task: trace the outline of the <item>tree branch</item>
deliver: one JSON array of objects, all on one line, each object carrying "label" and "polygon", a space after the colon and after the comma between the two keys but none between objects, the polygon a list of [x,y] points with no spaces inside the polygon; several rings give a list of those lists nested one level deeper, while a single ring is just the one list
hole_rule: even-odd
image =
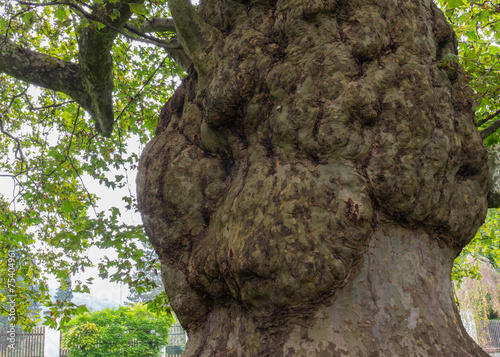
[{"label": "tree branch", "polygon": [[[16,99],[26,94],[28,87],[26,87],[21,93],[12,97],[9,104],[3,111],[0,115],[0,133],[8,137],[13,140],[16,144],[15,154],[15,158],[21,161],[21,168],[20,172],[23,172],[23,168],[26,163],[25,157],[23,152],[21,143],[20,139],[12,135],[12,134],[5,130],[3,120],[7,112],[9,111]],[[26,169],[26,173],[28,174],[28,169]]]},{"label": "tree branch", "polygon": [[479,127],[500,114],[500,110],[497,110],[497,111],[489,115],[485,118],[481,120],[477,123],[477,127]]},{"label": "tree branch", "polygon": [[47,109],[52,109],[63,106],[63,105],[71,103],[74,103],[74,101],[72,100],[67,101],[50,105],[47,105],[39,107],[35,107],[31,102],[27,94],[28,93],[24,93],[24,97],[30,109],[30,110],[35,111]]},{"label": "tree branch", "polygon": [[[147,35],[133,26],[122,24],[120,26],[116,26],[115,21],[108,20],[106,19],[107,15],[101,13],[101,17],[94,12],[90,13],[81,7],[73,3],[65,1],[55,1],[44,3],[40,3],[20,1],[17,3],[24,5],[37,7],[44,6],[64,5],[70,7],[88,20],[95,21],[104,25],[108,28],[120,34],[129,39],[163,48],[167,50],[172,49],[179,49],[178,45]],[[140,3],[145,0],[129,0],[115,3],[116,8],[124,4],[135,3]],[[121,28],[125,28],[140,37],[131,36]],[[113,3],[107,3],[108,6]],[[148,32],[156,32],[154,31],[145,31]],[[128,20],[131,14],[126,19]],[[175,32],[175,30],[171,32]]]},{"label": "tree branch", "polygon": [[[176,30],[173,18],[154,18],[152,19],[147,19],[143,21],[138,30],[144,33],[159,32],[174,32],[175,34]],[[129,27],[124,27],[127,28]]]},{"label": "tree branch", "polygon": [[77,89],[81,86],[80,69],[77,64],[63,61],[54,57],[25,49],[14,43],[8,40],[2,35],[0,35],[0,71],[17,79],[46,88],[62,92],[72,97],[84,95],[82,91]]},{"label": "tree branch", "polygon": [[206,58],[205,57],[216,38],[220,35],[219,31],[205,22],[200,18],[189,0],[167,0],[175,25],[177,34],[181,44],[191,58],[195,67],[200,74],[204,74],[208,71]]},{"label": "tree branch", "polygon": [[[113,89],[113,63],[110,51],[119,32],[129,38],[138,39],[128,34],[122,29],[126,26],[132,14],[129,3],[141,3],[145,0],[122,0],[117,2],[106,1],[102,4],[93,8],[92,13],[73,3],[65,1],[54,1],[41,4],[28,2],[18,2],[21,4],[33,6],[66,5],[76,10],[88,19],[100,22],[106,26],[101,28],[92,24],[83,29],[78,40],[79,50],[79,64],[68,62],[46,55],[25,49],[7,39],[6,36],[0,35],[0,71],[23,81],[67,94],[85,109],[92,117],[96,124],[96,131],[105,136],[109,136],[113,128],[114,119],[112,93]],[[142,34],[136,29],[131,29],[135,34],[143,36],[142,41],[166,48],[170,55],[186,70],[192,64],[191,60],[177,40],[173,39],[168,42],[155,39],[155,41],[148,39],[153,37]],[[148,31],[153,29],[168,28],[172,29],[172,19],[159,19],[149,23]],[[118,16],[112,18],[107,15],[119,12]]]},{"label": "tree branch", "polygon": [[[113,61],[110,53],[115,39],[118,34],[116,30],[122,28],[128,20],[132,14],[129,3],[142,2],[142,0],[120,1],[115,4],[108,2],[102,7],[98,7],[89,15],[93,18],[108,21],[110,26],[99,29],[97,26],[88,26],[83,29],[78,42],[79,48],[79,61],[81,69],[82,79],[82,85],[85,91],[91,98],[91,106],[88,110],[93,117],[96,123],[96,128],[98,132],[105,136],[109,136],[112,132],[114,120],[112,95],[113,89]],[[106,15],[112,12],[118,10],[119,16],[113,20]]]},{"label": "tree branch", "polygon": [[170,40],[171,43],[179,45],[179,49],[172,49],[167,51],[167,52],[170,56],[184,71],[185,72],[187,72],[189,68],[193,65],[191,58],[187,53],[181,46],[177,37],[175,37]]},{"label": "tree branch", "polygon": [[57,58],[22,48],[18,45],[8,40],[2,35],[0,35],[0,72],[4,73],[17,79],[45,88],[61,92],[67,95],[73,99],[92,114],[92,98],[83,89],[80,66],[78,64],[63,61]]},{"label": "tree branch", "polygon": [[493,134],[500,128],[500,119],[498,119],[491,124],[491,125],[484,129],[480,131],[480,132],[482,139],[484,139]]},{"label": "tree branch", "polygon": [[[84,108],[91,115],[95,122],[97,131],[104,136],[109,136],[112,132],[114,120],[112,92],[113,94],[113,61],[110,53],[115,39],[119,33],[136,40],[136,37],[128,35],[123,29],[132,14],[130,4],[143,2],[145,0],[122,0],[117,2],[107,1],[99,6],[95,6],[90,14],[83,8],[73,3],[65,1],[54,1],[41,4],[37,3],[21,1],[19,3],[24,5],[35,6],[66,5],[72,8],[89,20],[98,21],[106,26],[101,28],[91,23],[83,29],[78,40],[79,50],[79,66],[75,64],[69,64],[51,57],[38,54],[46,63],[55,63],[55,72],[59,77],[42,71],[44,81],[34,77],[37,72],[32,70],[32,66],[20,76],[20,73],[12,73],[18,68],[10,63],[13,45],[5,39],[5,44],[9,44],[9,51],[1,51],[9,59],[0,64],[0,70],[19,79],[68,94]],[[140,41],[145,42],[169,49],[182,60],[181,46],[174,41],[166,42],[144,34],[129,26],[129,30],[142,37]],[[117,14],[118,16],[111,18],[108,14]],[[35,53],[28,50],[29,55]],[[75,78],[68,78],[71,74]]]}]

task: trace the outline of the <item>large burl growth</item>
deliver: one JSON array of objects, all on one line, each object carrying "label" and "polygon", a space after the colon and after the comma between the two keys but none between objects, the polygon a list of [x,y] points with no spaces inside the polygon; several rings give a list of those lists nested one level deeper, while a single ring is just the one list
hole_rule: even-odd
[{"label": "large burl growth", "polygon": [[198,15],[215,30],[213,43],[205,50],[204,65],[193,68],[161,112],[156,135],[143,153],[138,180],[140,204],[146,230],[161,259],[163,280],[174,311],[190,334],[186,356],[483,356],[483,352],[466,336],[453,303],[450,273],[453,259],[474,234],[484,219],[489,181],[486,152],[475,124],[471,94],[456,58],[457,39],[440,10],[428,0],[381,0],[365,1],[303,0],[253,1],[205,0],[199,6]]}]

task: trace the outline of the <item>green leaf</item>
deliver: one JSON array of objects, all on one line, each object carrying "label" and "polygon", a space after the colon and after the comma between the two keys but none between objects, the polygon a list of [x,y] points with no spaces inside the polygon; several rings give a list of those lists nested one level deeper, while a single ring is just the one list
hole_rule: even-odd
[{"label": "green leaf", "polygon": [[143,15],[147,15],[148,13],[145,5],[143,4],[129,3],[130,8],[133,13]]},{"label": "green leaf", "polygon": [[67,18],[67,14],[66,10],[63,6],[59,6],[54,13],[54,15],[59,21],[63,21]]}]

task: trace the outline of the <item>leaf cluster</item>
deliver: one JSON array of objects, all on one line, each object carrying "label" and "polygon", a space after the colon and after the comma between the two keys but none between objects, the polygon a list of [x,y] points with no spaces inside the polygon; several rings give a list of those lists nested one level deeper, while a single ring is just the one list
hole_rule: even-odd
[{"label": "leaf cluster", "polygon": [[162,314],[157,314],[150,312],[143,303],[127,307],[120,307],[116,309],[107,309],[79,316],[70,321],[64,329],[63,336],[63,347],[68,350],[70,356],[79,357],[91,357],[152,356],[157,356],[161,347],[167,345],[169,330],[174,321],[173,317]]},{"label": "leaf cluster", "polygon": [[[455,283],[456,290],[459,292],[464,281],[469,288],[475,284],[479,284],[484,288],[487,286],[485,278],[497,275],[500,282],[500,210],[496,209],[489,209],[486,221],[476,234],[474,238],[463,250],[460,255],[456,258],[452,273],[452,277]],[[500,293],[495,293],[498,309],[500,312]],[[474,288],[479,294],[484,290]],[[482,298],[486,299],[486,292]],[[463,302],[458,301],[459,305]],[[493,280],[490,277],[489,281]]]},{"label": "leaf cluster", "polygon": [[458,37],[458,46],[460,62],[469,77],[469,84],[474,92],[477,105],[476,112],[479,129],[483,130],[493,125],[491,132],[493,134],[485,137],[485,141],[488,146],[492,145],[500,141],[500,135],[496,132],[499,126],[500,102],[500,5],[497,1],[457,0],[438,0],[437,2],[451,23]]}]

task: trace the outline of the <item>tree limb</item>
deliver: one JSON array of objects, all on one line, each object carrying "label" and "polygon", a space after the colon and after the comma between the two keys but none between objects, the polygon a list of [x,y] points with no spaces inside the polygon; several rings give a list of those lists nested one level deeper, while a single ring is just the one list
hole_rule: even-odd
[{"label": "tree limb", "polygon": [[[147,19],[143,21],[139,28],[126,24],[124,28],[139,35],[144,36],[142,33],[159,32],[167,32],[176,33],[174,21],[172,18],[155,18],[151,19]],[[183,48],[179,42],[179,38],[175,37],[166,43],[168,43],[169,47],[165,49],[178,65],[186,72],[193,63],[190,57]]]},{"label": "tree limb", "polygon": [[175,25],[177,34],[181,44],[191,58],[195,67],[200,74],[206,74],[208,69],[207,67],[206,54],[217,36],[219,36],[219,31],[205,22],[199,17],[190,1],[191,0],[167,0]]},{"label": "tree limb", "polygon": [[[100,23],[131,40],[149,44],[169,50],[170,49],[178,49],[178,46],[166,41],[147,35],[136,28],[127,24],[119,26],[117,26],[112,22],[117,22],[106,19],[107,15],[101,16],[98,15],[94,12],[90,13],[81,7],[73,3],[65,1],[53,1],[45,3],[28,2],[24,1],[17,2],[22,5],[38,7],[43,6],[49,6],[62,5],[67,6],[75,10],[86,19]],[[127,0],[129,1],[116,2],[116,8],[123,4],[134,3],[141,3],[145,0]],[[123,30],[122,27],[127,29],[139,37],[132,36]],[[113,3],[107,3],[108,6]],[[154,30],[149,32],[155,32]],[[130,17],[130,14],[127,19]]]},{"label": "tree limb", "polygon": [[22,48],[18,45],[8,40],[2,35],[0,35],[0,71],[8,75],[23,81],[49,89],[55,90],[66,94],[72,98],[86,109],[90,107],[90,98],[82,89],[82,82],[80,68],[78,64],[63,61],[57,58]]},{"label": "tree limb", "polygon": [[477,123],[477,127],[479,127],[487,122],[500,114],[500,110],[497,110],[497,111],[489,115],[485,118],[481,120]]},{"label": "tree limb", "polygon": [[[171,32],[175,33],[176,30],[173,18],[154,18],[152,19],[147,19],[143,21],[138,30],[144,33],[157,32]],[[124,27],[127,28],[129,27]]]},{"label": "tree limb", "polygon": [[[87,109],[93,117],[96,123],[96,128],[98,132],[105,136],[109,136],[111,134],[114,122],[113,105],[112,95],[113,91],[113,61],[110,53],[115,39],[118,34],[114,29],[123,27],[132,14],[129,3],[142,2],[142,0],[131,0],[127,1],[120,1],[115,4],[108,2],[102,7],[98,7],[92,12],[91,17],[99,19],[104,19],[114,28],[106,27],[100,29],[96,26],[88,26],[83,29],[78,41],[79,49],[78,55],[82,78],[82,85],[84,90],[91,98],[91,108]],[[113,20],[106,15],[112,12],[118,10],[119,16]]]},{"label": "tree limb", "polygon": [[[122,0],[117,2],[107,1],[101,5],[94,7],[91,14],[76,4],[64,1],[54,1],[41,4],[25,2],[19,3],[33,6],[64,5],[71,6],[88,19],[98,21],[106,26],[101,28],[92,24],[83,29],[78,39],[79,51],[79,64],[63,61],[54,57],[25,49],[7,39],[6,36],[0,35],[0,71],[20,80],[64,93],[68,95],[84,108],[92,117],[96,124],[96,131],[105,136],[109,136],[113,130],[114,119],[112,95],[113,91],[113,62],[110,52],[118,33],[126,33],[122,30],[132,15],[129,3],[141,3],[145,0]],[[177,40],[173,39],[168,42],[162,41],[161,47],[167,48],[170,55],[186,70],[192,64],[191,60]],[[150,27],[163,28],[172,27],[172,20],[166,19],[152,22]],[[116,14],[117,11],[120,15],[110,19],[109,14]],[[136,28],[133,33],[141,34]]]},{"label": "tree limb", "polygon": [[500,128],[500,119],[498,119],[491,124],[491,125],[484,129],[480,131],[480,132],[482,139],[484,139],[493,134]]}]

